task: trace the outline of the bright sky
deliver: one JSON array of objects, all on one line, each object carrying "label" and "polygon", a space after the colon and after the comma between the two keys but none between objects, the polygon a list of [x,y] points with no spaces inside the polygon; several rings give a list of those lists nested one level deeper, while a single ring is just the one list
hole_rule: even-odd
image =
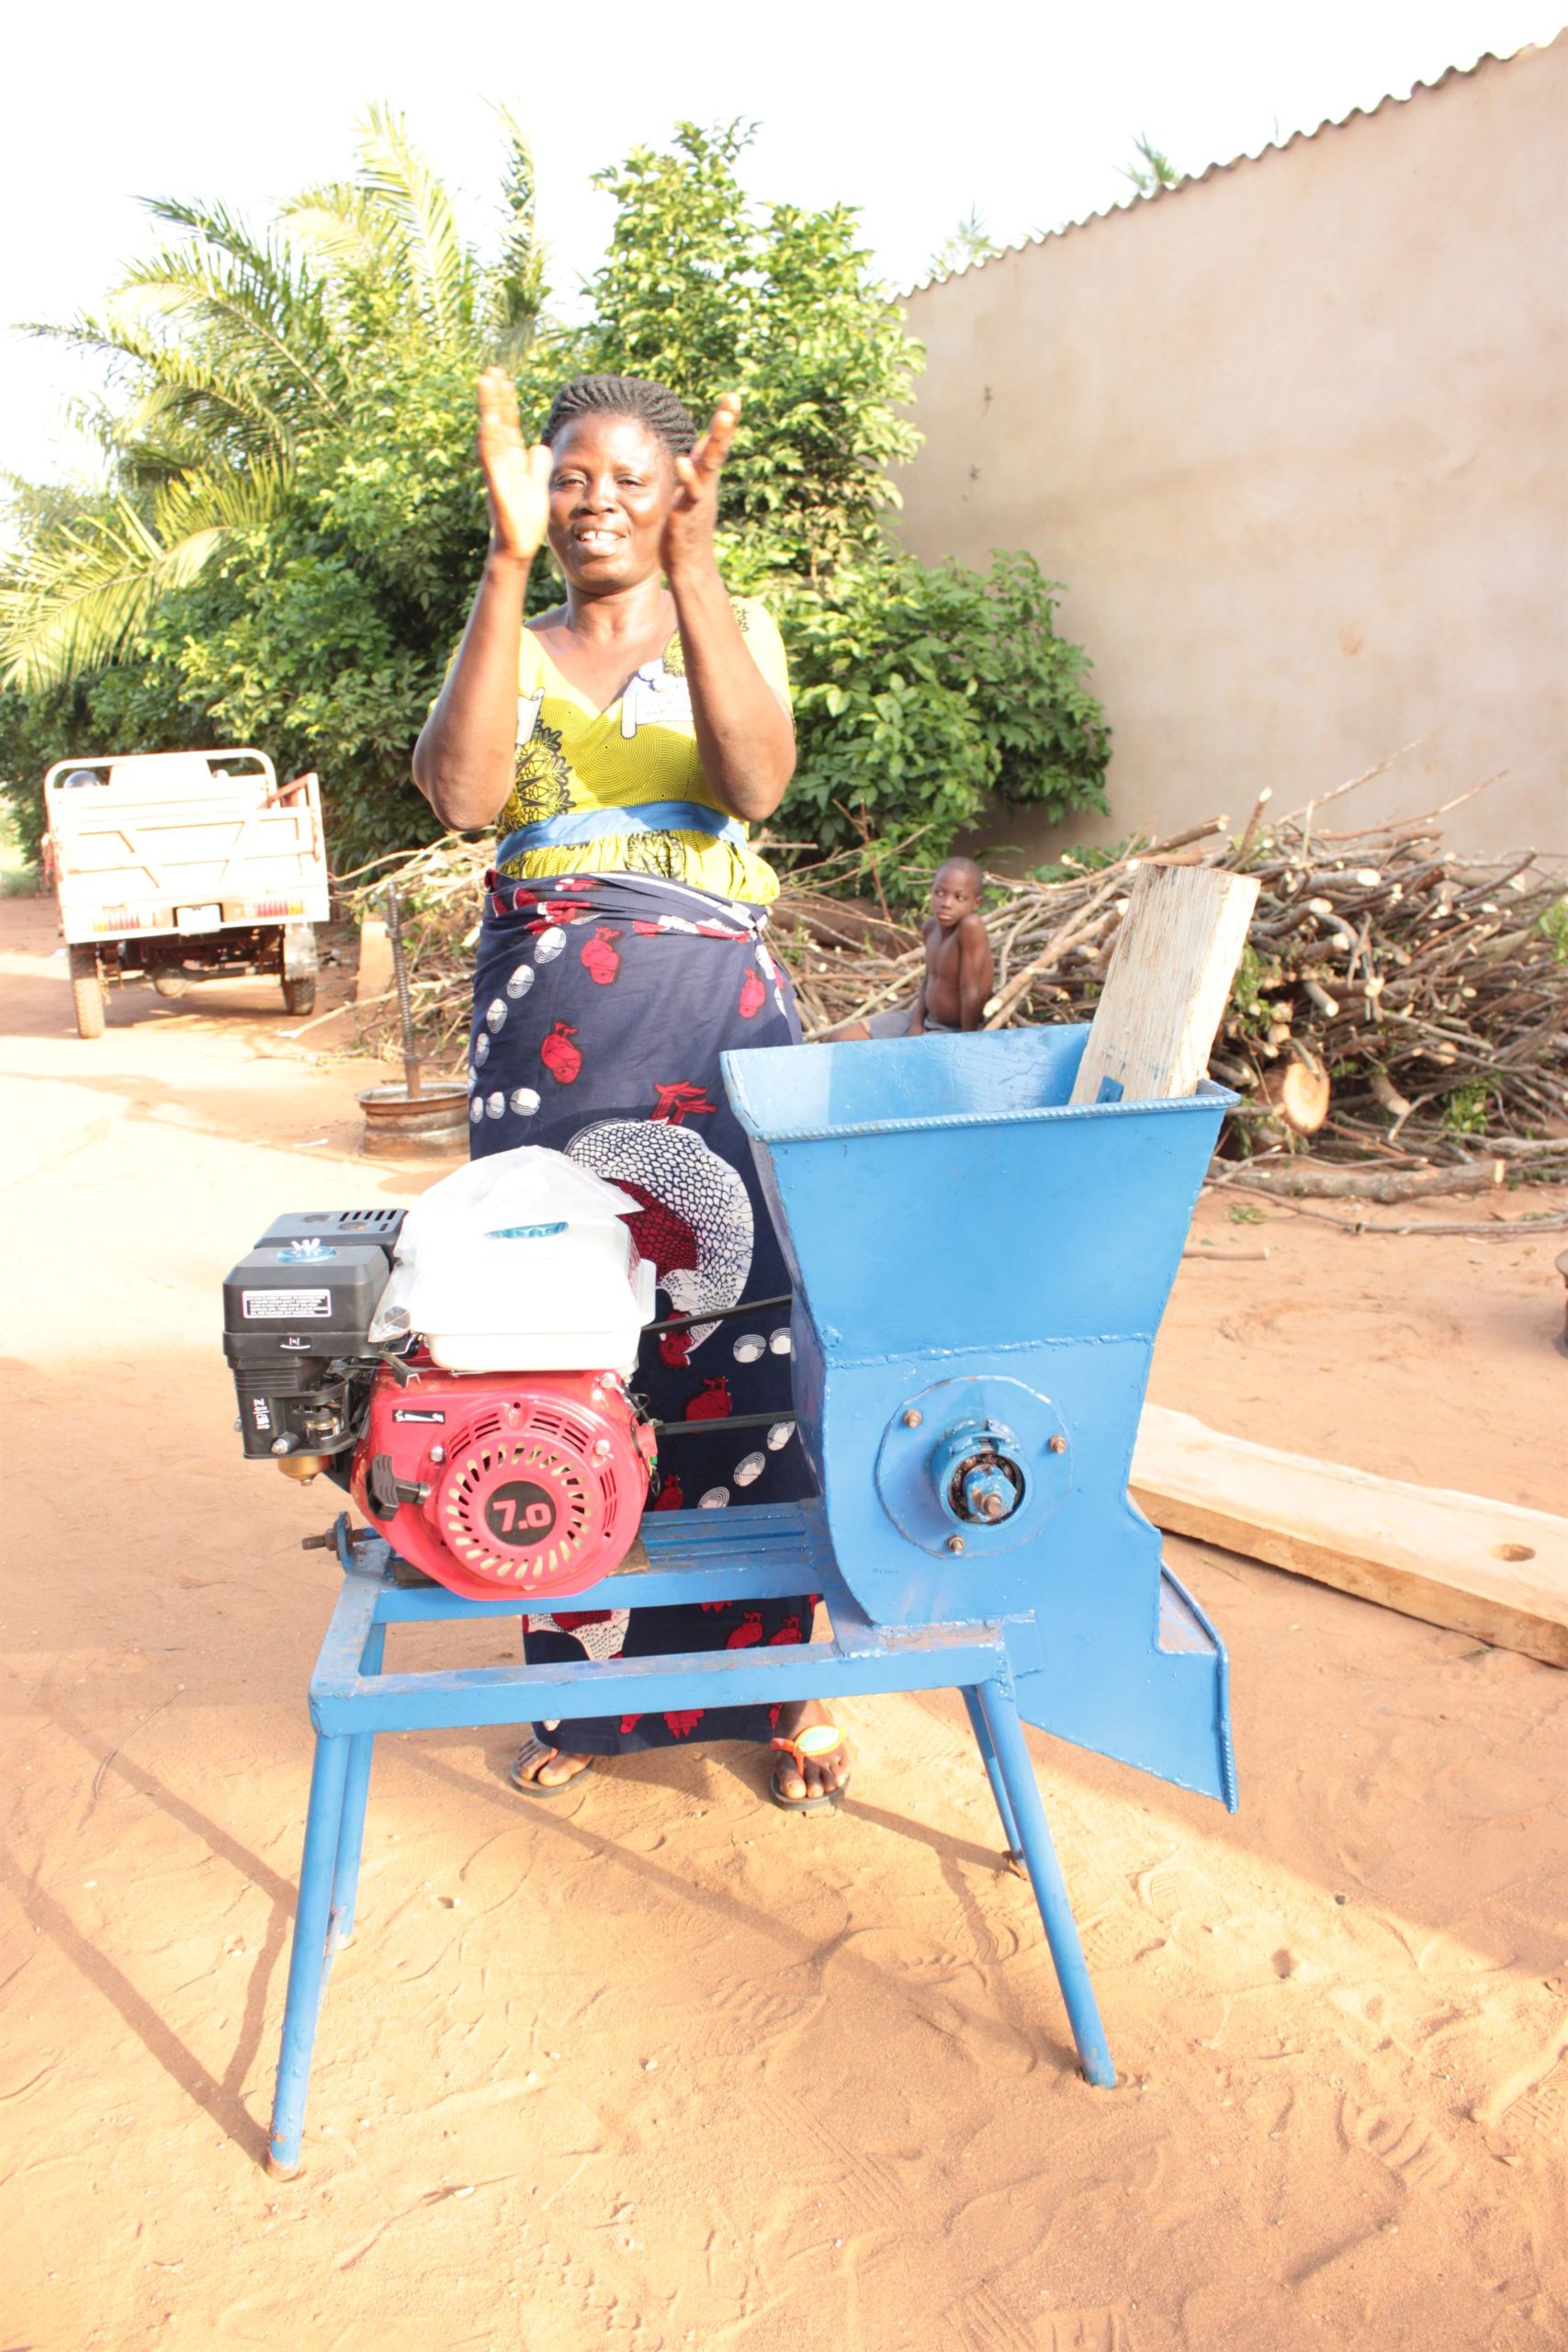
[{"label": "bright sky", "polygon": [[[447,0],[417,7],[409,0],[273,0],[248,9],[171,0],[154,11],[117,0],[26,0],[9,21],[0,107],[0,322],[65,318],[99,301],[119,266],[151,242],[137,195],[212,198],[257,219],[300,185],[348,172],[355,116],[373,97],[400,107],[481,237],[491,232],[497,153],[492,101],[509,100],[534,137],[557,300],[570,295],[600,257],[611,209],[590,177],[636,142],[660,143],[675,119],[758,120],[748,183],[760,194],[818,206],[840,198],[861,207],[866,238],[889,280],[907,287],[972,206],[1003,243],[1097,210],[1131,194],[1116,171],[1143,130],[1181,168],[1194,172],[1476,61],[1553,39],[1568,18],[1568,0],[1288,0],[1272,6],[1213,0],[780,0],[774,6],[609,0]],[[62,421],[64,396],[90,389],[94,371],[62,347],[8,335],[0,369],[0,469],[42,479],[72,469],[83,453]]]}]

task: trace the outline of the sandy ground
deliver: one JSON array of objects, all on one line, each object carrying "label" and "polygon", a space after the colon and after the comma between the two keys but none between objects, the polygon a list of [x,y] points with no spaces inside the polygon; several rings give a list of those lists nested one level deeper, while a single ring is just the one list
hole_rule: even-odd
[{"label": "sandy ground", "polygon": [[[356,1940],[337,1963],[322,2018],[302,2181],[280,2188],[261,2168],[310,1757],[304,1695],[333,1573],[298,1546],[332,1506],[240,1457],[219,1336],[219,1279],[276,1212],[403,1196],[428,1179],[356,1157],[358,1066],[304,1062],[267,987],[239,983],[169,1006],[140,989],[113,1004],[103,1041],[78,1042],[48,907],[4,906],[7,1658],[0,2346],[61,2352],[189,2347],[814,2352],[1332,2352],[1567,2345],[1568,1677],[1201,1546],[1170,1549],[1231,1645],[1243,1803],[1237,1816],[1040,1736],[1034,1750],[1123,2083],[1107,2094],[1081,2083],[1028,1887],[1000,1868],[990,1800],[953,1698],[891,1698],[846,1710],[859,1755],[853,1797],[834,1817],[793,1820],[761,1804],[759,1760],[730,1747],[626,1760],[556,1808],[526,1807],[506,1789],[507,1735],[407,1736],[380,1744]],[[1162,1339],[1153,1393],[1225,1429],[1394,1474],[1564,1509],[1562,1300],[1551,1241],[1359,1240],[1282,1214],[1239,1227],[1209,1200]],[[493,1626],[464,1639],[467,1659],[502,1655]]]}]

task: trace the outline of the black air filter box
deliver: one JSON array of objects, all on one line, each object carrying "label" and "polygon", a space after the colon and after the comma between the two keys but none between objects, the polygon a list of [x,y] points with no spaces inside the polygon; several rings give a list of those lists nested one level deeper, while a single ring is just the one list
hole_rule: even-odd
[{"label": "black air filter box", "polygon": [[356,1379],[367,1380],[374,1364],[367,1342],[368,1327],[389,1275],[389,1250],[378,1242],[327,1239],[315,1227],[300,1237],[257,1246],[233,1268],[223,1283],[225,1354],[234,1376],[245,1453],[253,1457],[301,1449],[332,1452],[352,1440]]}]

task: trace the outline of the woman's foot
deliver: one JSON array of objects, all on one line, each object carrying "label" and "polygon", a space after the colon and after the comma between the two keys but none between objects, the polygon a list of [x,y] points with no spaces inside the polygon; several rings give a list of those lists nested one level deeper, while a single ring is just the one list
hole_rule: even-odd
[{"label": "woman's foot", "polygon": [[[846,1742],[840,1736],[835,1744],[818,1752],[807,1743],[809,1752],[800,1756],[774,1748],[772,1790],[774,1802],[786,1809],[803,1810],[828,1804],[848,1787],[852,1765]],[[775,1729],[775,1739],[800,1741],[802,1734],[817,1726],[831,1725],[834,1720],[822,1702],[807,1701],[782,1706]]]},{"label": "woman's foot", "polygon": [[531,1735],[520,1748],[514,1759],[510,1776],[513,1786],[523,1793],[533,1796],[552,1796],[559,1793],[591,1769],[595,1759],[592,1754],[559,1751]]}]

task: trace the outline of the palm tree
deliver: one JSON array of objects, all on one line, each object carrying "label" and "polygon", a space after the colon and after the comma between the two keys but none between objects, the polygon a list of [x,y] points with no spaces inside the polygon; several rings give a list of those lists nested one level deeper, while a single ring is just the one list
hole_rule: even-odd
[{"label": "palm tree", "polygon": [[163,599],[191,585],[219,553],[283,516],[295,492],[302,450],[351,424],[356,389],[377,347],[446,353],[476,369],[492,356],[518,365],[535,332],[545,298],[543,254],[536,234],[532,154],[516,121],[502,113],[504,224],[500,258],[486,269],[462,237],[451,198],[391,109],[372,107],[360,125],[355,178],[304,191],[261,236],[223,208],[154,199],[148,209],[179,235],[124,276],[101,315],[34,330],[100,354],[111,363],[111,391],[90,419],[110,464],[110,494],[84,494],[73,510],[17,485],[20,550],[0,592],[0,682],[30,692],[77,678],[124,655]]}]

